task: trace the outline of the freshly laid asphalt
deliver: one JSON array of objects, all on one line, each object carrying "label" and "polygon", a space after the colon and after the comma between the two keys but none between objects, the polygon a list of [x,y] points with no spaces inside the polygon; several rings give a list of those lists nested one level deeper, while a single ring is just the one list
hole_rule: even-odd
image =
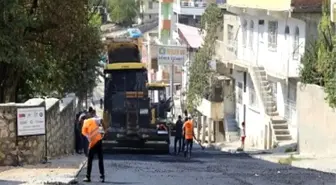
[{"label": "freshly laid asphalt", "polygon": [[[104,184],[111,184],[116,185],[120,184],[129,185],[210,185],[336,185],[336,176],[333,174],[287,166],[269,162],[253,158],[246,154],[232,154],[210,149],[200,150],[202,149],[194,144],[193,156],[189,161],[182,156],[166,155],[155,154],[154,152],[125,152],[114,154],[105,154],[104,159],[106,181]],[[92,183],[83,183],[82,180],[85,177],[86,171],[85,167],[79,175],[78,180],[80,185],[89,184],[99,184],[99,178],[98,161],[94,161],[92,175]],[[99,99],[103,97],[104,91],[103,83],[101,81],[94,92],[92,103],[99,105]]]},{"label": "freshly laid asphalt", "polygon": [[[178,185],[182,184],[189,185],[336,185],[336,178],[335,174],[326,173],[317,171],[292,167],[269,162],[253,158],[246,154],[235,154],[222,152],[212,149],[201,150],[201,147],[195,146],[191,159],[185,159],[182,154],[178,156],[170,155],[156,154],[152,152],[119,152],[116,154],[105,154],[104,158],[104,162],[106,174],[106,182],[103,184],[148,185]],[[93,164],[92,179],[92,183],[83,183],[82,180],[85,176],[86,172],[86,167],[82,170],[78,177],[79,184],[99,184],[99,178],[98,161],[95,160]]]}]

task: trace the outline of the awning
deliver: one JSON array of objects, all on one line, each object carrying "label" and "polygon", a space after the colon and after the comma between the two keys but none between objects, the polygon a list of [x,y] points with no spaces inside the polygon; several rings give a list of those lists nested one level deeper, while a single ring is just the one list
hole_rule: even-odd
[{"label": "awning", "polygon": [[184,39],[191,48],[196,48],[194,49],[200,48],[203,42],[203,39],[201,34],[199,33],[200,29],[196,27],[189,26],[184,24],[177,23],[176,25],[179,31],[182,35],[184,38]]}]

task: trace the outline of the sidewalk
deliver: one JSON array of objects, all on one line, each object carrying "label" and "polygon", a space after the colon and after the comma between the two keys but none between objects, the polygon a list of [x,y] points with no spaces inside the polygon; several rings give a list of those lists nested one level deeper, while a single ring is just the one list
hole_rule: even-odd
[{"label": "sidewalk", "polygon": [[239,141],[235,142],[227,143],[225,142],[208,145],[204,145],[204,146],[216,149],[224,152],[235,153],[245,153],[249,154],[253,158],[268,161],[274,163],[279,163],[279,160],[288,160],[292,163],[290,165],[294,167],[310,169],[321,171],[329,173],[336,173],[336,157],[324,158],[315,158],[311,156],[305,156],[294,153],[275,152],[277,149],[271,150],[260,150],[253,148],[245,148],[245,151],[241,152],[236,150],[240,147],[240,142]]},{"label": "sidewalk", "polygon": [[245,150],[243,151],[237,151],[237,149],[241,147],[241,143],[240,141],[237,141],[233,142],[222,142],[210,144],[204,144],[205,147],[210,148],[211,148],[225,152],[232,153],[246,153],[251,155],[254,154],[261,154],[272,153],[269,151],[265,150],[261,150],[249,147],[245,147]]},{"label": "sidewalk", "polygon": [[19,185],[17,184],[24,185],[28,185],[51,184],[69,184],[75,182],[77,176],[79,172],[84,166],[86,162],[86,157],[83,155],[72,155],[64,157],[58,159],[50,160],[49,163],[45,164],[30,165],[19,167],[0,167],[0,185],[8,185],[12,184]]}]

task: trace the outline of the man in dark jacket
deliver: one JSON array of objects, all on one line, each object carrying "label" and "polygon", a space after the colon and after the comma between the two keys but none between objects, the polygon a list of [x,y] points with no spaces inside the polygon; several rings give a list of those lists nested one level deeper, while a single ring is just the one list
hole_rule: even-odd
[{"label": "man in dark jacket", "polygon": [[80,119],[79,119],[81,114],[84,112],[81,111],[76,114],[75,125],[75,149],[77,154],[82,154],[83,147],[82,142],[82,137],[81,130]]},{"label": "man in dark jacket", "polygon": [[[180,116],[179,114],[178,119],[176,123],[176,132],[174,142],[174,151],[175,155],[180,153],[182,150],[181,146],[182,144],[182,130],[183,124],[181,114]],[[178,149],[178,151],[176,151],[177,147],[176,148],[177,143],[179,144]]]}]

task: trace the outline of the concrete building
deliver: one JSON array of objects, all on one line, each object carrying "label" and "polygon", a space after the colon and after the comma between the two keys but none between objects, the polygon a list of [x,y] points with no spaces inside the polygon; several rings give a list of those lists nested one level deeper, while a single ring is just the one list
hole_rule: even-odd
[{"label": "concrete building", "polygon": [[317,31],[317,25],[321,15],[321,4],[322,0],[290,0],[267,1],[259,0],[252,1],[248,0],[227,0],[226,5],[222,7],[229,11],[224,16],[224,25],[220,32],[217,43],[216,60],[220,62],[225,66],[223,72],[231,77],[235,92],[235,102],[229,110],[235,110],[231,112],[226,112],[226,125],[234,123],[239,127],[243,121],[246,123],[247,145],[263,149],[290,142],[297,141],[297,123],[296,98],[297,84],[299,76],[300,59],[304,52],[308,42],[316,37]]},{"label": "concrete building", "polygon": [[155,0],[139,0],[140,2],[140,15],[138,19],[138,23],[140,24],[142,23],[151,22],[157,20],[159,16],[159,1]]},{"label": "concrete building", "polygon": [[172,35],[174,39],[178,38],[178,32],[176,24],[178,23],[187,25],[195,27],[200,27],[201,16],[204,12],[206,8],[207,4],[207,0],[175,0],[173,6],[173,15],[172,19],[173,25],[173,35]]}]

